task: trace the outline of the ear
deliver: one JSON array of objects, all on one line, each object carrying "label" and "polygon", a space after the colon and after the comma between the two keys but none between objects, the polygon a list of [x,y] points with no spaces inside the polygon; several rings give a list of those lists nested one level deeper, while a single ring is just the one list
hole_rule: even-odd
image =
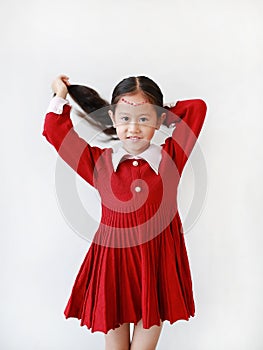
[{"label": "ear", "polygon": [[115,118],[113,113],[110,109],[108,112],[108,114],[111,119],[113,123],[113,127],[116,128],[115,122]]},{"label": "ear", "polygon": [[156,130],[158,130],[163,123],[166,117],[166,113],[162,113],[160,117],[158,117],[157,121]]}]

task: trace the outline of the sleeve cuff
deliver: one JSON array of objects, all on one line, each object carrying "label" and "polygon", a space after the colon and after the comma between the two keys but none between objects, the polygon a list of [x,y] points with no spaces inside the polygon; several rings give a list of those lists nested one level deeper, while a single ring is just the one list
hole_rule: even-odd
[{"label": "sleeve cuff", "polygon": [[46,113],[48,113],[52,112],[58,114],[62,114],[63,110],[63,107],[65,104],[69,104],[69,101],[60,97],[56,96],[51,99],[51,100]]}]

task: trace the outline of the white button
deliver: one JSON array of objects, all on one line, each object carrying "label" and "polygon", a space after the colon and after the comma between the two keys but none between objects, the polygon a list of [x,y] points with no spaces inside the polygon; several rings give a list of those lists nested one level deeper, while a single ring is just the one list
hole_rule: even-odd
[{"label": "white button", "polygon": [[141,193],[141,187],[137,186],[136,188],[135,186],[135,191],[139,193],[140,191]]},{"label": "white button", "polygon": [[138,164],[138,161],[134,160],[136,161],[133,161],[132,165],[133,163],[133,166],[138,166],[139,162]]}]

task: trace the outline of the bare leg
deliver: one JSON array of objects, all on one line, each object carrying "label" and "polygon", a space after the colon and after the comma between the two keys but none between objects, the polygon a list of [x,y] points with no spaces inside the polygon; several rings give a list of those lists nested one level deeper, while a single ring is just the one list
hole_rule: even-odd
[{"label": "bare leg", "polygon": [[134,326],[134,330],[132,338],[131,346],[130,350],[155,350],[157,345],[162,328],[163,323],[160,319],[160,326],[155,325],[148,329],[143,328],[142,324],[142,320],[141,320]]},{"label": "bare leg", "polygon": [[105,350],[129,350],[130,348],[130,323],[124,323],[119,327],[113,330],[109,330],[107,334],[105,334]]}]

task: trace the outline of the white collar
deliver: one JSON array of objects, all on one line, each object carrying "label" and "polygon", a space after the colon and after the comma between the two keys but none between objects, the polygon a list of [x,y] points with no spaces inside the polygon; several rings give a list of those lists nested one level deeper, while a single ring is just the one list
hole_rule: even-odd
[{"label": "white collar", "polygon": [[153,144],[149,144],[151,145],[143,152],[137,155],[137,156],[129,154],[122,146],[116,149],[113,148],[112,157],[112,162],[115,173],[117,169],[120,162],[126,159],[141,159],[139,158],[146,160],[151,167],[155,172],[158,176],[159,163],[160,164],[162,157],[162,147],[158,145]]}]

